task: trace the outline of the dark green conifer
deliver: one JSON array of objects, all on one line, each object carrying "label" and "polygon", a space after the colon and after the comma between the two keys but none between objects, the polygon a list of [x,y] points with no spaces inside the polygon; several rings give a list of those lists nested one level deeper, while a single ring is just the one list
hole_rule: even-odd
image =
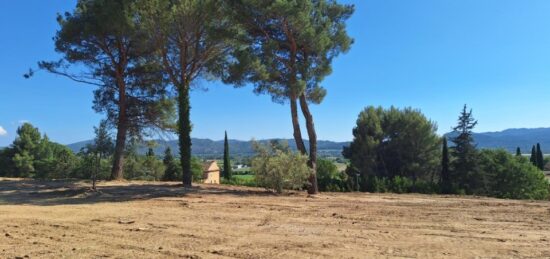
[{"label": "dark green conifer", "polygon": [[533,165],[537,166],[537,156],[535,144],[534,146],[533,144],[531,152],[530,161]]},{"label": "dark green conifer", "polygon": [[536,148],[537,167],[541,170],[544,170],[544,159],[542,151],[540,145],[540,143],[537,143]]},{"label": "dark green conifer", "polygon": [[225,133],[224,146],[224,165],[223,174],[226,179],[231,179],[232,174],[230,160],[229,150],[229,146],[227,134],[227,130]]},{"label": "dark green conifer", "polygon": [[446,137],[443,137],[443,141],[441,166],[441,180],[440,178],[441,189],[442,193],[446,194],[451,193],[451,182],[449,173],[449,158],[447,141]]}]

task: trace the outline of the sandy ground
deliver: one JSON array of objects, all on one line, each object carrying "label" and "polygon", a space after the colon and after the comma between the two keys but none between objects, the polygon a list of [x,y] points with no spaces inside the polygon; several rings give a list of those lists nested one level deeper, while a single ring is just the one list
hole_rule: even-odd
[{"label": "sandy ground", "polygon": [[99,195],[88,192],[85,182],[43,182],[28,180],[0,179],[0,258],[273,258],[477,258],[550,258],[550,202],[537,202],[449,196],[375,194],[345,194],[325,193],[312,199],[301,193],[293,193],[277,196],[259,189],[202,185],[186,190],[177,184],[133,182],[127,183],[101,183]]}]

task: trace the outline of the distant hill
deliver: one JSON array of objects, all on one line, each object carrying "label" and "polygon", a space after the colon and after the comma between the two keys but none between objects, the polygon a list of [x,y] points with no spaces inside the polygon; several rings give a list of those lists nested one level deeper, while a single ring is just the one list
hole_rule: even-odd
[{"label": "distant hill", "polygon": [[[509,129],[496,132],[474,133],[474,140],[479,148],[486,148],[490,149],[501,148],[508,150],[510,152],[515,152],[516,148],[520,147],[522,153],[527,154],[531,152],[531,147],[537,143],[541,143],[541,148],[545,154],[550,153],[550,128],[533,128],[529,129],[525,128],[519,128],[517,129]],[[447,132],[446,136],[451,137],[455,134]]]},{"label": "distant hill", "polygon": [[[528,129],[524,128],[522,129],[509,129],[502,131],[496,132],[474,133],[474,140],[479,148],[487,148],[491,149],[500,148],[506,149],[510,152],[514,152],[519,146],[524,154],[530,153],[532,145],[540,143],[544,153],[550,154],[550,128],[538,128]],[[194,156],[209,157],[221,157],[223,154],[223,140],[216,141],[207,139],[192,138],[192,152]],[[348,146],[350,142],[318,141],[318,147],[319,155],[340,157],[343,146]],[[234,156],[249,156],[253,154],[252,141],[229,140],[231,153]],[[162,140],[155,140],[160,145],[154,150],[156,154],[162,155],[168,145],[174,152],[178,154],[178,145],[177,140],[166,141]],[[92,142],[89,140],[67,145],[76,153],[87,144]],[[290,139],[284,139],[294,151],[296,147],[294,140]],[[144,154],[147,149],[144,144],[139,147],[139,153]],[[453,133],[446,133],[447,138],[453,136]],[[258,140],[262,143],[266,143],[271,140]],[[307,140],[305,145],[308,146]]]},{"label": "distant hill", "polygon": [[[206,139],[192,138],[192,151],[193,155],[203,157],[221,157],[223,153],[224,140],[217,141]],[[318,141],[318,151],[320,156],[329,156],[340,157],[343,147],[350,144],[347,142]],[[249,156],[254,153],[252,145],[252,141],[230,140],[229,139],[230,151],[233,156]],[[168,146],[169,146],[175,154],[179,153],[178,143],[177,140],[166,141],[164,140],[155,140],[158,145],[154,150],[156,154],[161,155]],[[92,140],[88,140],[66,145],[75,152],[78,152],[88,144],[92,143]],[[296,146],[294,140],[288,139],[282,139],[282,141],[287,141],[291,149],[296,150]],[[137,151],[141,154],[145,154],[147,148],[145,144],[141,144]],[[261,143],[267,143],[271,140],[257,140]],[[310,143],[306,140],[306,147]]]}]

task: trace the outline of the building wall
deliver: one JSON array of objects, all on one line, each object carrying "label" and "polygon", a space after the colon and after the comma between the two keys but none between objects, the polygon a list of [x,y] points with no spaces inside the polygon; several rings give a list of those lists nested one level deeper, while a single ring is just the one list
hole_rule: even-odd
[{"label": "building wall", "polygon": [[220,184],[220,172],[218,171],[214,171],[216,172],[205,172],[204,176],[204,183],[209,184]]}]

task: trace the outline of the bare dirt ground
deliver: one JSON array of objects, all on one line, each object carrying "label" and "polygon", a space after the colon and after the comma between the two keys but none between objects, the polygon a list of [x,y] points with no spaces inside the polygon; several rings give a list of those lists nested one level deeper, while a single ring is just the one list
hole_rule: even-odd
[{"label": "bare dirt ground", "polygon": [[550,258],[550,202],[519,201],[469,197],[445,196],[377,194],[346,194],[326,193],[311,199],[302,193],[294,193],[278,196],[253,188],[199,185],[190,189],[184,189],[176,183],[131,182],[125,183],[100,183],[100,194],[89,193],[85,182],[44,181],[0,179],[0,258],[249,258],[462,258]]}]

